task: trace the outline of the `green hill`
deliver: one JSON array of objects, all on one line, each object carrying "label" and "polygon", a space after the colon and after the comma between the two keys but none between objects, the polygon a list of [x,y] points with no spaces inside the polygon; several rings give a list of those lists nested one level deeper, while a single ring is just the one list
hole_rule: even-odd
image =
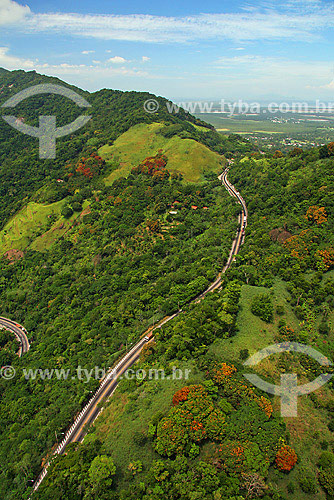
[{"label": "green hill", "polygon": [[106,179],[106,183],[109,184],[118,177],[128,175],[131,169],[136,166],[147,157],[156,155],[161,149],[168,159],[168,169],[172,172],[182,173],[186,181],[196,181],[203,180],[203,174],[211,171],[217,173],[221,170],[224,159],[204,145],[192,139],[183,139],[176,135],[170,138],[167,138],[159,132],[165,127],[160,123],[153,123],[148,125],[144,124],[139,124],[131,128],[117,139],[111,147],[107,145],[100,148],[99,153],[106,161],[113,159],[119,162],[120,167],[113,171]]}]

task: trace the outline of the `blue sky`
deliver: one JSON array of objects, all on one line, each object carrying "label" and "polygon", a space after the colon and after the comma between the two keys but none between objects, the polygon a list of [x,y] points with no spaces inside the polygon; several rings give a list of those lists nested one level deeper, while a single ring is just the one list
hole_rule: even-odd
[{"label": "blue sky", "polygon": [[333,50],[334,2],[320,0],[252,1],[179,1],[157,2],[133,0],[124,2],[75,0],[70,1],[34,0],[19,3],[12,0],[0,0],[0,66],[10,69],[35,70],[44,74],[57,76],[71,83],[92,91],[105,87],[126,90],[145,90],[174,99],[229,99],[238,100],[298,99],[334,101],[334,69]]}]

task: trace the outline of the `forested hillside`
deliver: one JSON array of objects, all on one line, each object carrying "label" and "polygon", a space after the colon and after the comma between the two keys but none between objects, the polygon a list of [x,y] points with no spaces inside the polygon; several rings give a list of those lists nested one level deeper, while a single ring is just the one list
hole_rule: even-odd
[{"label": "forested hillside", "polygon": [[[248,355],[274,342],[298,341],[314,347],[333,359],[333,170],[333,157],[314,150],[306,152],[297,151],[286,157],[246,157],[231,166],[229,176],[242,193],[249,207],[249,222],[244,246],[235,264],[225,277],[222,290],[207,297],[201,304],[184,307],[185,313],[155,333],[156,342],[142,355],[138,368],[145,370],[153,367],[171,373],[172,367],[191,370],[190,380],[164,380],[122,381],[117,392],[82,445],[72,445],[67,456],[58,458],[36,498],[126,499],[204,499],[243,500],[247,498],[312,500],[330,498],[333,492],[333,416],[332,382],[307,397],[299,398],[298,419],[280,417],[279,399],[255,389],[241,376],[246,370],[242,363]],[[322,372],[318,364],[307,356],[287,354],[257,367],[263,378],[278,383],[281,370],[298,373],[299,383],[309,382]]]},{"label": "forested hillside", "polygon": [[[38,140],[18,132],[9,126],[4,120],[0,120],[0,139],[1,143],[0,162],[1,189],[0,194],[0,228],[39,188],[69,174],[66,168],[69,162],[77,162],[79,158],[104,145],[112,145],[114,140],[131,127],[140,123],[160,122],[166,126],[170,136],[177,135],[183,138],[190,138],[200,142],[219,154],[223,154],[240,149],[246,151],[250,149],[249,145],[235,135],[228,139],[215,132],[212,126],[208,125],[182,110],[177,114],[169,114],[166,105],[166,99],[156,98],[160,105],[159,111],[153,114],[147,113],[144,108],[145,100],[156,97],[150,93],[124,92],[106,89],[90,94],[67,84],[56,78],[39,75],[35,71],[27,72],[21,71],[5,71],[0,74],[0,104],[18,92],[28,87],[44,83],[51,83],[71,88],[83,96],[92,106],[84,110],[67,98],[48,94],[41,94],[27,99],[12,109],[2,108],[2,114],[14,115],[31,125],[38,126],[38,116],[43,115],[56,115],[58,127],[70,123],[82,114],[92,115],[92,120],[75,134],[57,139],[57,159],[39,161],[38,152]],[[60,200],[68,194],[66,184],[61,191],[48,193],[48,202]],[[106,167],[106,174],[117,167],[117,160]],[[195,128],[192,124],[201,125],[205,131]],[[182,164],[179,169],[182,173]],[[144,160],[146,154],[140,161]]]},{"label": "forested hillside", "polygon": [[[210,170],[201,174],[200,183],[183,183],[182,160],[178,169],[168,170],[168,158],[160,149],[151,156],[142,156],[128,175],[106,185],[105,177],[120,166],[116,158],[103,159],[98,153],[98,147],[108,144],[137,123],[159,122],[166,128],[161,131],[167,136],[191,141],[220,154],[241,148],[247,150],[251,146],[238,138],[222,138],[208,126],[183,111],[176,116],[167,114],[162,97],[160,111],[154,116],[144,112],[143,103],[151,94],[105,90],[90,95],[75,89],[90,101],[93,120],[74,135],[57,141],[57,160],[39,160],[37,140],[16,132],[4,122],[0,122],[1,156],[1,225],[0,244],[2,257],[0,274],[1,314],[24,324],[28,331],[32,350],[22,358],[16,356],[17,345],[7,333],[1,333],[1,367],[12,364],[20,374],[23,368],[47,368],[108,367],[125,352],[130,343],[137,340],[145,329],[160,318],[182,306],[214,280],[226,261],[236,225],[234,205]],[[28,494],[28,488],[38,472],[44,457],[98,384],[98,379],[86,384],[78,380],[27,380],[18,375],[12,382],[1,379],[1,457],[6,466],[1,470],[0,497],[6,499],[22,498]],[[29,99],[15,108],[15,115],[33,125],[38,125],[38,115],[56,114],[58,126],[70,122],[83,111],[66,99],[58,96],[40,95]],[[33,72],[3,72],[0,77],[1,102],[28,86],[49,82],[65,85],[56,79],[43,77]],[[202,126],[203,131],[195,128],[193,124]]]},{"label": "forested hillside", "polygon": [[[69,445],[66,455],[56,458],[34,499],[105,500],[129,498],[135,500],[244,500],[248,498],[280,500],[323,500],[334,495],[333,462],[333,382],[299,401],[299,420],[280,418],[279,399],[259,391],[244,379],[244,360],[251,354],[277,341],[293,340],[313,346],[333,360],[334,291],[333,286],[333,145],[308,151],[296,150],[286,156],[279,153],[263,155],[238,136],[222,136],[186,112],[170,116],[161,97],[159,111],[153,115],[144,112],[143,104],[152,94],[106,90],[90,94],[77,89],[92,105],[93,119],[80,131],[57,142],[57,160],[39,160],[37,141],[12,130],[4,121],[0,121],[1,161],[0,301],[1,315],[22,323],[28,331],[32,349],[20,359],[16,354],[17,344],[7,332],[0,331],[0,364],[14,366],[18,375],[11,381],[0,378],[0,460],[0,497],[5,500],[29,498],[32,484],[52,450],[100,382],[72,379],[78,366],[87,369],[111,367],[153,323],[182,308],[183,313],[154,333],[155,341],[145,348],[136,367],[162,369],[169,376],[175,367],[190,370],[189,379],[123,380],[81,445]],[[222,287],[199,303],[188,304],[216,278],[226,263],[237,227],[240,209],[217,179],[217,168],[224,169],[230,157],[229,178],[245,199],[249,214],[244,244],[234,264],[222,278]],[[83,111],[64,98],[44,95],[31,98],[14,111],[35,126],[41,113],[59,115],[58,126],[70,122]],[[262,377],[278,383],[281,372],[295,370],[302,384],[321,373],[319,365],[308,357],[286,354],[256,368]],[[0,72],[0,102],[27,86],[45,82],[64,83],[32,72]],[[55,369],[69,370],[68,380],[32,378],[26,381],[21,369]],[[193,179],[190,163],[182,160],[190,148],[215,161],[204,170],[199,166]]]}]

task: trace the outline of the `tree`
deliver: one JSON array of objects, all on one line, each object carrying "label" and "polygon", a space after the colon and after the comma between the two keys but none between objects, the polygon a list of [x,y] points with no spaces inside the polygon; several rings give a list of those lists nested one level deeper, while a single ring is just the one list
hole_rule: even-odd
[{"label": "tree", "polygon": [[75,201],[71,204],[73,211],[78,212],[80,212],[82,210],[82,206],[79,202]]},{"label": "tree", "polygon": [[134,476],[140,472],[142,471],[143,467],[142,462],[139,460],[132,462],[129,463],[128,468],[128,469],[132,474]]},{"label": "tree", "polygon": [[266,294],[262,294],[255,296],[252,302],[251,307],[251,312],[256,316],[261,317],[259,318],[268,323],[272,321],[273,317],[273,305],[270,296]]},{"label": "tree", "polygon": [[263,478],[259,474],[255,473],[242,473],[243,485],[247,493],[246,498],[254,498],[261,497],[267,488]]},{"label": "tree", "polygon": [[278,150],[276,151],[275,152],[273,156],[273,158],[277,159],[278,158],[282,158],[284,156],[282,152]]},{"label": "tree", "polygon": [[70,206],[66,205],[67,206],[64,206],[61,212],[61,215],[66,218],[72,217],[70,216],[73,214],[73,210]]},{"label": "tree", "polygon": [[91,485],[95,488],[99,489],[105,487],[111,486],[116,470],[116,466],[111,458],[105,455],[99,455],[94,458],[89,469],[88,474]]}]

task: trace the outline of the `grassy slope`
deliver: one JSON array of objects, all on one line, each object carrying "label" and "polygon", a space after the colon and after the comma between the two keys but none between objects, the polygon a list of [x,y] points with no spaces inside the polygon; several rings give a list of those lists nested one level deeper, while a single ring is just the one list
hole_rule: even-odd
[{"label": "grassy slope", "polygon": [[147,157],[155,155],[160,148],[168,158],[168,170],[172,171],[182,172],[186,181],[200,181],[203,171],[211,171],[218,172],[220,169],[221,160],[218,154],[211,151],[205,146],[191,139],[182,139],[177,136],[168,139],[157,133],[163,126],[161,123],[154,123],[149,125],[141,124],[132,127],[118,138],[111,147],[106,145],[99,149],[99,154],[107,161],[113,157],[118,159],[120,163],[120,168],[112,172],[106,180],[106,184],[110,184],[118,177],[127,175],[130,171],[132,167],[136,166]]},{"label": "grassy slope", "polygon": [[44,205],[33,202],[31,202],[16,214],[5,226],[0,232],[0,254],[2,254],[8,250],[13,249],[21,250],[28,246],[38,231],[39,233],[46,225],[48,221],[48,217],[54,214],[59,215],[63,206],[66,202],[63,200],[52,204]]},{"label": "grassy slope", "polygon": [[[22,250],[28,247],[37,251],[44,251],[49,248],[57,240],[67,232],[72,226],[73,222],[80,214],[74,213],[69,219],[65,219],[61,214],[61,210],[66,203],[66,199],[47,205],[32,202],[28,203],[25,207],[16,214],[13,217],[0,232],[0,256],[11,249]],[[57,219],[50,229],[46,230],[49,216],[55,215]],[[83,204],[83,210],[88,205],[88,201]]]},{"label": "grassy slope", "polygon": [[230,359],[239,359],[239,355],[240,349],[248,349],[250,355],[274,342],[274,334],[277,330],[277,326],[281,317],[275,314],[274,323],[266,323],[251,313],[251,302],[256,295],[264,293],[272,293],[272,297],[275,311],[277,305],[282,305],[286,313],[282,316],[291,327],[298,331],[298,321],[291,309],[288,303],[288,294],[282,281],[277,280],[271,289],[247,285],[242,285],[240,304],[240,308],[237,319],[238,332],[236,336],[230,339],[219,339],[211,346],[211,350],[222,357],[226,356]]},{"label": "grassy slope", "polygon": [[[81,216],[77,213],[73,213],[70,218],[66,219],[60,215],[56,222],[52,225],[50,229],[40,236],[34,240],[30,247],[31,249],[42,252],[48,250],[56,241],[67,233],[72,228],[74,220]],[[82,206],[83,206],[83,210],[89,205],[89,201],[85,201]]]},{"label": "grassy slope", "polygon": [[[182,139],[177,136],[167,139],[157,133],[164,125],[155,123],[149,125],[141,124],[134,126],[116,140],[113,146],[103,146],[100,150],[100,154],[107,160],[113,157],[118,158],[120,162],[120,168],[112,172],[106,180],[106,184],[111,184],[116,178],[128,174],[130,170],[148,156],[154,156],[161,148],[168,158],[168,170],[182,172],[186,181],[200,181],[203,171],[211,171],[218,172],[221,168],[221,158],[202,144],[190,139]],[[43,251],[49,248],[58,238],[62,236],[71,228],[73,220],[77,218],[79,214],[74,214],[67,220],[60,215],[61,210],[66,203],[66,199],[49,205],[31,202],[16,214],[12,218],[0,232],[0,256],[12,249],[23,250],[29,246],[34,250]],[[50,215],[57,215],[57,221],[45,232],[48,221]],[[205,130],[203,127],[196,127]]]}]

